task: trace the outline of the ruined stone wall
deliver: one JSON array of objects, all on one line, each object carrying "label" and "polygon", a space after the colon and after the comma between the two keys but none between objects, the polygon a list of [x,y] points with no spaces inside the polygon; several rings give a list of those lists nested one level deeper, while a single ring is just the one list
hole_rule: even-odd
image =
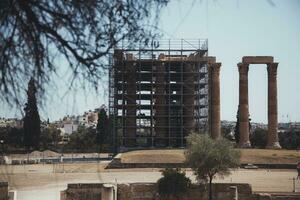
[{"label": "ruined stone wall", "polygon": [[156,184],[150,183],[134,183],[132,184],[119,184],[117,189],[119,190],[117,192],[118,196],[118,200],[153,200],[158,198],[155,198],[157,193],[157,189]]},{"label": "ruined stone wall", "polygon": [[[146,184],[142,183],[135,183],[131,184],[118,184],[118,200],[164,200],[158,196],[157,188],[156,184],[150,183]],[[233,198],[230,187],[234,185],[237,186],[238,190],[239,200],[257,200],[252,198],[252,190],[250,184],[213,184],[213,199],[218,200],[232,200]],[[183,195],[179,197],[182,200],[207,200],[208,195],[204,186],[201,187],[194,185],[189,188],[187,192]],[[175,197],[174,198],[170,198],[167,200],[177,200]]]},{"label": "ruined stone wall", "polygon": [[[213,184],[213,200],[234,200],[233,186],[237,188],[238,198],[240,200],[281,200],[285,199],[290,200],[300,200],[300,195],[284,194],[279,195],[263,194],[254,194],[250,184],[221,183],[219,184]],[[117,189],[117,199],[120,200],[177,200],[179,199],[174,197],[172,198],[166,199],[159,197],[156,183],[133,183],[131,184],[118,184]],[[61,200],[101,200],[101,192],[102,184],[69,184],[67,189],[61,193]],[[185,194],[179,197],[180,200],[208,200],[207,186],[202,186],[192,185]]]},{"label": "ruined stone wall", "polygon": [[61,200],[101,200],[101,192],[102,184],[92,183],[94,184],[68,184],[68,186],[67,190],[61,192]]}]

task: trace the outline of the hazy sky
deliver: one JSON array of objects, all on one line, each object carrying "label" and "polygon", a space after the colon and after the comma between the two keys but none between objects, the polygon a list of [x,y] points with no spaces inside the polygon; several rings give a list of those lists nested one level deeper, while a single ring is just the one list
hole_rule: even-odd
[{"label": "hazy sky", "polygon": [[[163,32],[166,39],[173,38],[184,38],[191,39],[208,38],[209,44],[209,55],[216,56],[218,61],[222,62],[221,75],[221,116],[222,120],[235,120],[238,102],[238,76],[237,63],[240,62],[243,56],[274,56],[275,61],[279,62],[278,71],[278,103],[279,121],[300,121],[300,110],[297,103],[300,103],[300,85],[298,81],[300,78],[300,0],[294,0],[175,0],[171,0],[171,3],[162,11],[161,20],[159,26]],[[70,93],[63,98],[61,98],[67,89],[58,87],[53,97],[47,102],[47,106],[40,111],[44,119],[50,118],[52,120],[58,119],[68,114],[81,114],[85,111],[107,103],[107,90],[100,90],[100,94],[96,95],[90,90],[84,92],[78,88],[76,94]],[[250,114],[253,122],[267,122],[267,74],[266,65],[250,65],[249,76],[249,98]],[[0,116],[12,117],[19,115],[5,106],[0,104]],[[67,78],[65,77],[61,80],[67,82]]]},{"label": "hazy sky", "polygon": [[[249,1],[243,0],[195,0],[182,0],[180,1],[173,1],[163,13],[162,18],[161,27],[166,33],[165,37],[182,38],[208,38],[209,42],[209,55],[216,56],[218,61],[222,62],[221,75],[221,116],[222,120],[235,120],[238,103],[238,77],[237,63],[240,62],[243,56],[274,56],[274,61],[279,62],[278,69],[278,103],[279,121],[300,121],[300,111],[299,107],[300,99],[300,0],[253,0]],[[250,65],[249,74],[249,109],[252,121],[261,122],[267,122],[267,74],[266,65]]]}]

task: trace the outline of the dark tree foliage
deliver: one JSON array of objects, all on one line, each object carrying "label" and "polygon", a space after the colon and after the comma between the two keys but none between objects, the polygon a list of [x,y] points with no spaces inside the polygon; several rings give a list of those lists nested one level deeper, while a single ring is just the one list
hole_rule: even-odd
[{"label": "dark tree foliage", "polygon": [[100,110],[100,112],[98,114],[97,129],[97,135],[96,137],[97,143],[99,146],[99,151],[101,152],[103,148],[103,145],[106,139],[107,142],[107,137],[109,133],[109,123],[107,113],[105,108],[103,106]]},{"label": "dark tree foliage", "polygon": [[40,135],[41,131],[40,126],[40,119],[38,111],[36,95],[37,90],[35,86],[35,83],[33,79],[30,79],[29,84],[28,82],[27,99],[27,103],[25,104],[24,113],[25,111],[25,116],[23,120],[24,138],[24,146],[28,149],[32,148],[37,149],[39,148]]},{"label": "dark tree foliage", "polygon": [[255,148],[265,148],[267,144],[267,130],[260,128],[256,128],[252,134],[250,135],[250,139],[251,145]]},{"label": "dark tree foliage", "polygon": [[284,132],[280,132],[279,135],[279,141],[282,148],[287,149],[300,149],[300,131],[298,130],[291,129],[291,130]]},{"label": "dark tree foliage", "polygon": [[60,131],[57,129],[53,127],[46,127],[41,129],[40,142],[40,147],[45,150],[46,149],[52,149],[57,150],[57,146],[59,141],[61,140]]},{"label": "dark tree foliage", "polygon": [[86,128],[82,126],[78,126],[78,131],[70,135],[70,139],[69,143],[63,148],[67,148],[65,150],[71,151],[82,152],[95,152],[96,150],[96,133],[95,129],[91,128]]},{"label": "dark tree foliage", "polygon": [[162,171],[162,173],[163,177],[161,178],[157,181],[158,187],[158,192],[161,197],[165,198],[174,197],[178,199],[180,199],[180,195],[186,192],[191,183],[190,179],[186,177],[185,172],[181,172],[181,169],[176,169],[168,168]]},{"label": "dark tree foliage", "polygon": [[5,145],[8,147],[19,148],[23,146],[23,136],[24,132],[22,128],[10,127],[1,127],[0,130],[0,140],[3,140]]},{"label": "dark tree foliage", "polygon": [[[279,132],[279,142],[282,148],[287,149],[300,149],[300,132],[293,129],[282,132]],[[252,146],[258,148],[265,148],[265,147],[267,143],[267,130],[261,129],[262,128],[257,128],[253,133],[250,138]]]},{"label": "dark tree foliage", "polygon": [[238,144],[239,142],[240,137],[239,128],[240,123],[239,114],[239,110],[240,106],[238,106],[238,109],[236,117],[237,118],[234,134],[236,143]]},{"label": "dark tree foliage", "polygon": [[11,129],[10,127],[10,130],[8,134],[8,144],[9,144],[16,147],[20,147],[22,146],[24,131],[23,133],[23,129],[19,129],[19,128],[12,127]]},{"label": "dark tree foliage", "polygon": [[226,127],[222,126],[221,129],[221,133],[223,137],[231,141],[234,141],[234,137],[231,133],[232,129],[232,127]]},{"label": "dark tree foliage", "polygon": [[32,76],[36,81],[36,85],[39,91],[43,91],[45,83],[51,79],[51,75],[57,72],[58,67],[55,58],[66,60],[72,73],[72,77],[71,86],[75,79],[87,80],[97,89],[99,79],[101,79],[106,68],[106,59],[110,51],[123,40],[127,40],[128,44],[142,42],[142,45],[147,45],[151,39],[157,36],[157,32],[155,27],[160,9],[168,3],[168,0],[79,0],[62,1],[52,0],[0,0],[0,67],[0,99],[12,104],[15,103],[20,103],[20,94],[26,87],[22,81],[29,80]]}]

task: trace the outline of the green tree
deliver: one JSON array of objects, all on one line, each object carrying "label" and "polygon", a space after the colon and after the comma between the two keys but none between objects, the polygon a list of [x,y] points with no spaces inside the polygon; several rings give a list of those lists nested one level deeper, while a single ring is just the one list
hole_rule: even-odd
[{"label": "green tree", "polygon": [[40,145],[43,149],[50,149],[51,147],[56,148],[58,143],[61,139],[60,132],[61,131],[53,127],[47,127],[41,130]]},{"label": "green tree", "polygon": [[239,167],[240,161],[240,152],[237,150],[235,150],[229,141],[225,139],[213,140],[207,135],[198,134],[192,133],[187,138],[187,149],[185,153],[186,161],[189,167],[191,167],[199,182],[209,183],[209,200],[212,200],[212,182],[213,178],[217,175],[224,176],[230,174],[230,169]]},{"label": "green tree", "polygon": [[36,95],[37,91],[35,84],[35,82],[33,78],[31,78],[28,84],[27,97],[27,102],[25,105],[24,112],[25,110],[25,116],[23,120],[24,122],[23,126],[24,130],[24,145],[28,151],[31,148],[37,149],[39,148],[40,134],[41,130],[40,129],[40,119],[38,111]]},{"label": "green tree", "polygon": [[186,174],[179,169],[176,169],[168,168],[162,171],[162,176],[164,176],[157,181],[159,195],[164,198],[170,198],[174,197],[178,199],[180,199],[180,195],[186,192],[191,183],[190,179],[186,177]]},{"label": "green tree", "polygon": [[45,128],[41,130],[40,141],[40,147],[43,149],[48,149],[50,144],[51,144],[52,140],[50,133],[50,130],[47,128]]},{"label": "green tree", "polygon": [[239,112],[240,106],[238,106],[238,109],[236,117],[237,119],[234,133],[236,134],[234,134],[235,138],[236,144],[238,144],[240,139],[239,127],[240,123]]},{"label": "green tree", "polygon": [[0,140],[3,140],[4,146],[6,150],[7,151],[19,149],[23,147],[23,137],[24,133],[23,128],[12,127],[8,127],[0,127]]},{"label": "green tree", "polygon": [[99,153],[103,150],[103,146],[104,142],[107,138],[107,137],[109,130],[108,118],[106,110],[104,106],[102,106],[99,113],[98,114],[97,128],[96,129],[97,133],[97,137],[96,138],[99,149]]},{"label": "green tree", "polygon": [[223,137],[231,141],[235,141],[234,137],[231,133],[232,127],[221,127],[221,133]]},{"label": "green tree", "polygon": [[66,146],[67,149],[75,150],[79,152],[91,152],[95,151],[96,143],[96,136],[95,129],[91,128],[86,128],[83,126],[79,126],[77,132],[74,133],[70,135],[70,140],[68,144]]},{"label": "green tree", "polygon": [[24,132],[22,128],[11,127],[10,129],[9,127],[8,139],[7,143],[12,146],[17,147],[21,147],[22,145]]},{"label": "green tree", "polygon": [[256,148],[265,148],[267,144],[267,130],[260,128],[256,128],[252,134],[250,136],[250,141],[252,146]]},{"label": "green tree", "polygon": [[300,131],[293,129],[291,129],[285,132],[280,132],[279,135],[279,141],[282,148],[289,149],[300,149]]}]

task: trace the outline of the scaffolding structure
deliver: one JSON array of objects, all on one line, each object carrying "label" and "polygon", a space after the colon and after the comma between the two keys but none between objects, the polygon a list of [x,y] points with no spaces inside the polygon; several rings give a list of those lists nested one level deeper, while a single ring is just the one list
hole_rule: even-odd
[{"label": "scaffolding structure", "polygon": [[109,72],[109,113],[113,123],[112,130],[116,147],[181,147],[185,146],[185,137],[192,131],[209,132],[209,77],[207,60],[208,52],[208,40],[182,40],[168,40],[152,41],[149,46],[141,45],[137,47],[128,46],[124,41],[121,47],[115,48],[111,66]]}]

